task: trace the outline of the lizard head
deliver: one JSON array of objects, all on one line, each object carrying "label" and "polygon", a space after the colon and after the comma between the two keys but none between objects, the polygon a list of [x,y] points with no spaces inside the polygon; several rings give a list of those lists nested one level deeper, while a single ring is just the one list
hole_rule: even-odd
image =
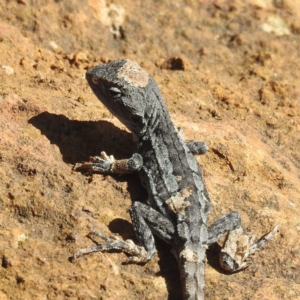
[{"label": "lizard head", "polygon": [[150,77],[146,71],[141,68],[138,64],[130,60],[119,60],[96,66],[88,70],[86,74],[86,78],[93,91],[99,99],[109,110],[115,116],[136,135],[140,136],[145,129],[150,124],[147,124],[149,117],[147,117],[152,109],[155,101],[151,100],[151,91],[154,80]]}]

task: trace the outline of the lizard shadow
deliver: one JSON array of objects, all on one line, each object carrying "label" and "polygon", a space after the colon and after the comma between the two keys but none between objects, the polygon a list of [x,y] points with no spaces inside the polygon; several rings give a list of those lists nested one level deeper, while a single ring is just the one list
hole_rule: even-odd
[{"label": "lizard shadow", "polygon": [[206,252],[206,256],[208,264],[218,272],[222,274],[229,275],[231,275],[235,273],[233,272],[229,272],[223,269],[220,264],[219,260],[219,256],[221,252],[222,247],[216,242],[210,245],[209,246]]},{"label": "lizard shadow", "polygon": [[[101,151],[106,151],[109,155],[113,154],[117,158],[123,158],[131,156],[131,155],[134,150],[134,144],[131,138],[131,134],[115,126],[111,123],[106,121],[83,121],[71,120],[63,115],[59,115],[47,112],[44,112],[29,119],[28,122],[41,131],[41,133],[49,139],[50,143],[58,146],[61,153],[63,161],[70,164],[73,164],[88,160],[89,156],[99,155]],[[117,147],[121,144],[127,147]]]},{"label": "lizard shadow", "polygon": [[[27,121],[42,132],[40,133],[47,137],[51,144],[56,144],[62,154],[62,158],[65,163],[74,165],[83,161],[87,161],[90,156],[99,155],[102,150],[108,153],[106,154],[113,155],[119,159],[130,157],[135,150],[135,145],[132,139],[132,135],[126,131],[120,129],[109,122],[105,121],[86,121],[70,120],[65,116],[47,112],[40,113]],[[182,295],[180,278],[176,258],[171,253],[171,246],[165,243],[159,239],[155,237],[160,269],[158,275],[165,277],[168,293],[168,299],[173,300],[182,300]],[[121,176],[112,174],[111,177],[120,182],[126,181],[128,185],[128,192],[132,201],[140,201],[145,203],[147,198],[147,193],[140,183],[137,174],[123,175]],[[117,233],[124,239],[132,239],[137,242],[133,229],[132,224],[125,220],[117,218],[110,222],[109,228],[112,233]]]}]

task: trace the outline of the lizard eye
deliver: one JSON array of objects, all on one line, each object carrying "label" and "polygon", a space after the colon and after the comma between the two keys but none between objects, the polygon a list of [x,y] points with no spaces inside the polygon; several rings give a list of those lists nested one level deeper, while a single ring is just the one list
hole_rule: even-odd
[{"label": "lizard eye", "polygon": [[119,88],[115,87],[110,87],[112,88],[109,88],[110,93],[113,97],[117,98],[121,96],[121,90]]},{"label": "lizard eye", "polygon": [[93,75],[92,80],[92,81],[95,85],[99,83],[98,82],[97,77],[94,77]]}]

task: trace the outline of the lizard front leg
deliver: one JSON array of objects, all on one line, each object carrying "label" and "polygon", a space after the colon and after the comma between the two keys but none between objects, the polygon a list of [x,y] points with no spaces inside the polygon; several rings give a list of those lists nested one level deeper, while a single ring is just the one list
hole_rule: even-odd
[{"label": "lizard front leg", "polygon": [[178,127],[177,130],[178,134],[180,137],[185,143],[187,147],[188,147],[192,154],[198,154],[202,155],[206,153],[209,149],[209,148],[205,142],[201,141],[197,141],[187,140],[181,127]]},{"label": "lizard front leg", "polygon": [[190,150],[192,154],[198,154],[202,155],[206,153],[209,149],[209,148],[205,142],[201,141],[186,141],[186,144],[189,149]]},{"label": "lizard front leg", "polygon": [[255,243],[255,236],[249,236],[243,234],[243,230],[241,226],[241,218],[239,212],[230,212],[214,222],[208,229],[209,240],[208,241],[209,244],[216,242],[220,237],[227,233],[225,241],[220,253],[220,263],[223,269],[230,272],[236,272],[241,270],[247,267],[251,264],[251,259],[257,251],[261,249],[264,244],[271,239],[277,232],[279,228],[279,225],[277,225],[268,233],[262,237]]},{"label": "lizard front leg", "polygon": [[128,159],[116,160],[112,155],[108,156],[103,150],[99,156],[90,157],[90,161],[83,164],[76,168],[76,171],[87,171],[91,173],[96,173],[94,172],[103,173],[108,173],[121,174],[132,173],[138,171],[142,168],[143,164],[143,159],[141,155],[137,153],[134,153],[131,158]]},{"label": "lizard front leg", "polygon": [[129,254],[128,262],[140,263],[144,263],[150,260],[156,252],[155,243],[153,233],[157,235],[162,239],[170,243],[175,230],[172,222],[149,206],[139,202],[135,202],[130,209],[130,213],[132,220],[135,233],[142,246],[138,246],[131,240],[124,241],[116,237],[109,238],[97,232],[91,232],[88,236],[94,241],[93,235],[99,237],[106,242],[102,244],[98,244],[95,246],[88,248],[81,249],[74,254],[74,260],[86,254],[101,251],[120,251]]}]

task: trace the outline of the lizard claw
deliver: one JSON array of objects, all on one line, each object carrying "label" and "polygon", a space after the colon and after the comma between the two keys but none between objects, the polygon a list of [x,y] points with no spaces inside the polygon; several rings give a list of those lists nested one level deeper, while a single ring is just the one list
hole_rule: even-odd
[{"label": "lizard claw", "polygon": [[[103,160],[112,163],[110,164],[114,163],[115,159],[113,155],[107,155],[105,151],[102,151],[100,154],[101,158],[97,156],[89,158],[91,159],[91,160],[96,162],[103,161]],[[96,160],[93,160],[94,159]]]},{"label": "lizard claw", "polygon": [[113,155],[108,156],[104,151],[102,151],[99,156],[90,156],[89,161],[84,163],[78,167],[76,167],[76,171],[88,171],[92,173],[95,172],[99,172],[104,173],[110,171],[111,168],[115,160]]}]

